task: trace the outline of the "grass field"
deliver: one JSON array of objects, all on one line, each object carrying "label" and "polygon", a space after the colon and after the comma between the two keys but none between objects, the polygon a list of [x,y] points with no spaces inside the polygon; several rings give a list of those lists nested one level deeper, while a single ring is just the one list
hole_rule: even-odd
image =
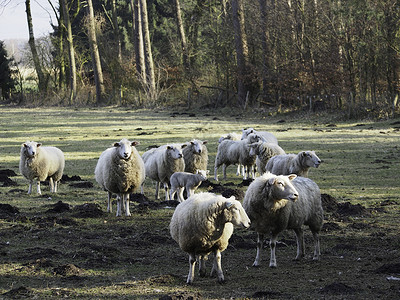
[{"label": "grass field", "polygon": [[[12,170],[18,175],[10,177],[15,185],[0,184],[0,204],[9,204],[18,211],[1,206],[0,215],[0,299],[14,298],[51,299],[67,298],[76,299],[200,299],[249,299],[254,298],[277,299],[400,299],[400,185],[399,180],[400,158],[400,119],[381,121],[337,121],[334,115],[317,115],[299,114],[268,117],[250,113],[242,115],[232,111],[185,112],[138,110],[134,111],[120,108],[14,108],[3,106],[0,110],[0,170]],[[309,175],[340,209],[327,208],[325,216],[325,225],[321,237],[322,256],[319,262],[312,261],[312,239],[309,230],[305,230],[307,258],[299,262],[292,261],[297,251],[293,232],[285,232],[280,236],[281,246],[277,250],[278,269],[268,269],[269,252],[268,241],[263,252],[263,265],[259,268],[251,268],[255,255],[256,233],[237,228],[228,248],[221,256],[226,283],[220,286],[214,278],[195,276],[194,285],[185,285],[188,268],[187,256],[170,237],[168,226],[174,209],[154,202],[154,184],[146,178],[145,195],[149,199],[148,203],[131,203],[131,217],[119,217],[106,213],[106,193],[99,188],[94,179],[94,168],[101,152],[123,137],[141,142],[137,148],[141,154],[150,146],[176,142],[185,142],[195,138],[208,141],[209,169],[212,175],[218,139],[224,133],[240,130],[247,127],[270,131],[276,135],[282,148],[288,153],[296,153],[302,150],[314,150],[323,161],[319,169],[311,169]],[[21,143],[31,140],[58,147],[64,151],[66,158],[65,174],[81,176],[81,182],[63,182],[57,194],[49,194],[48,186],[42,185],[42,195],[27,195],[28,181],[19,174],[18,166]],[[236,168],[232,165],[228,170],[228,180],[219,182],[225,187],[245,192],[246,187],[241,187],[242,179],[235,175]],[[69,205],[67,209],[55,212],[51,210],[60,201]]]}]

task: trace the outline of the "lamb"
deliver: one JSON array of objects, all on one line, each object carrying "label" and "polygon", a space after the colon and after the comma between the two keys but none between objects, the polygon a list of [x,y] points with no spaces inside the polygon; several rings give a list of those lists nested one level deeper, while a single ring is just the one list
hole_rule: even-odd
[{"label": "lamb", "polygon": [[41,195],[40,181],[43,181],[49,178],[50,192],[57,193],[57,185],[62,177],[65,164],[65,160],[63,152],[58,147],[46,147],[39,143],[32,141],[27,141],[26,143],[22,144],[20,154],[19,171],[29,182],[28,194],[31,194],[34,181],[36,181],[37,187],[37,194]]},{"label": "lamb", "polygon": [[178,198],[180,202],[184,201],[183,192],[185,188],[187,192],[187,198],[194,193],[195,190],[200,186],[201,182],[206,180],[209,172],[208,170],[197,170],[196,174],[185,172],[177,172],[173,174],[170,179],[171,190],[170,191],[170,200],[174,199],[174,196],[177,190],[178,192]]},{"label": "lamb", "polygon": [[187,279],[188,284],[193,283],[196,258],[199,258],[199,266],[200,276],[205,276],[205,261],[210,253],[213,252],[215,256],[210,276],[213,276],[216,271],[219,283],[224,282],[224,277],[221,265],[221,252],[227,248],[229,239],[233,232],[233,226],[241,226],[247,229],[250,225],[250,221],[239,201],[235,200],[234,196],[228,199],[220,195],[216,195],[211,193],[199,193],[193,195],[177,206],[170,222],[170,233],[172,237],[179,245],[181,249],[189,254],[189,273]]},{"label": "lamb", "polygon": [[242,131],[242,135],[241,140],[246,139],[249,135],[253,133],[262,136],[262,141],[265,142],[276,144],[278,144],[278,140],[277,139],[272,133],[264,131],[257,131],[252,128],[247,128],[249,129],[243,129]]},{"label": "lamb", "polygon": [[260,142],[253,143],[249,145],[250,149],[249,154],[252,155],[256,155],[256,163],[257,169],[261,176],[265,172],[265,168],[267,163],[271,157],[278,155],[286,154],[285,153],[285,152],[279,145],[271,143],[268,143],[260,141]]},{"label": "lamb", "polygon": [[270,247],[271,250],[270,267],[274,268],[277,266],[275,252],[277,237],[279,233],[286,229],[293,229],[296,235],[297,241],[297,250],[296,261],[304,257],[304,241],[302,227],[303,224],[308,225],[313,235],[315,246],[313,260],[319,260],[320,254],[320,248],[319,233],[322,227],[323,219],[323,211],[320,190],[317,184],[310,179],[292,174],[287,176],[281,175],[277,176],[268,172],[251,183],[246,192],[243,202],[243,206],[252,223],[252,228],[258,233],[257,250],[257,254],[253,266],[259,266],[264,234],[271,234]]},{"label": "lamb", "polygon": [[208,163],[208,151],[206,145],[208,141],[201,141],[195,139],[187,143],[187,146],[182,150],[185,164],[185,172],[196,174],[197,170],[206,170]]},{"label": "lamb", "polygon": [[121,216],[123,206],[125,209],[125,215],[130,216],[131,215],[129,207],[129,197],[130,193],[135,191],[143,182],[145,178],[145,170],[144,163],[136,148],[135,147],[140,143],[136,141],[130,141],[123,137],[120,142],[116,142],[113,146],[105,150],[99,157],[95,170],[95,179],[102,188],[108,192],[108,204],[107,211],[112,213],[111,198],[112,193],[117,194],[117,207],[116,216]]},{"label": "lamb", "polygon": [[[248,146],[249,142],[249,139],[245,139],[238,141],[228,140],[224,140],[219,144],[215,161],[214,172],[214,179],[218,182],[217,171],[222,164],[223,168],[224,180],[226,180],[226,167],[233,164],[241,164],[243,168],[247,168],[244,174],[244,179],[248,179],[250,170],[252,171],[252,176],[254,179],[254,168],[256,157],[255,155],[251,156],[249,153],[250,150]],[[255,140],[253,138],[249,138],[252,140]]]},{"label": "lamb", "polygon": [[160,183],[163,183],[166,194],[166,200],[169,200],[169,193],[168,193],[170,178],[174,172],[183,172],[185,168],[185,165],[183,157],[182,149],[186,147],[186,144],[172,144],[170,145],[164,145],[157,148],[154,148],[147,151],[142,155],[145,164],[146,176],[155,181],[156,181],[156,188],[155,199],[158,200],[159,198],[159,193]]},{"label": "lamb", "polygon": [[319,158],[314,151],[302,151],[297,154],[292,154],[278,155],[271,158],[268,162],[266,166],[266,170],[274,174],[279,175],[284,175],[295,174],[299,176],[308,177],[308,172],[311,166],[312,167],[318,168],[322,161]]}]

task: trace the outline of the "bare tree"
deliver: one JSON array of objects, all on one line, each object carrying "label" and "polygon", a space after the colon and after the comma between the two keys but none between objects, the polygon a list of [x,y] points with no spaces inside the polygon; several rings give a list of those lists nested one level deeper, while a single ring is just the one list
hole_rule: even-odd
[{"label": "bare tree", "polygon": [[183,65],[186,75],[190,69],[189,62],[188,45],[187,47],[186,37],[184,29],[182,20],[180,4],[179,0],[174,0],[176,17],[178,32],[181,41],[182,57]]},{"label": "bare tree", "polygon": [[134,29],[133,31],[134,39],[135,59],[137,72],[140,78],[146,83],[145,68],[144,52],[143,37],[142,29],[141,14],[141,8],[139,4],[139,0],[131,0],[131,4],[133,13],[133,19]]}]

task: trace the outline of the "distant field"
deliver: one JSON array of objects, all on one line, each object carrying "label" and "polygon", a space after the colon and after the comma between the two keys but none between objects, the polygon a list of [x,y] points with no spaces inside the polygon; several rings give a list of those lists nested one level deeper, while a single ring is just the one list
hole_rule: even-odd
[{"label": "distant field", "polygon": [[[99,299],[158,298],[167,295],[173,299],[202,298],[335,299],[351,299],[400,298],[400,280],[387,280],[388,277],[400,278],[400,230],[398,224],[400,213],[400,185],[399,180],[400,158],[400,119],[377,122],[367,121],[335,122],[333,117],[311,115],[268,117],[227,111],[219,112],[208,111],[186,113],[169,111],[131,110],[111,107],[105,108],[41,108],[23,109],[0,107],[0,170],[12,170],[18,175],[9,177],[15,185],[0,184],[0,203],[17,208],[19,212],[0,206],[0,297]],[[146,203],[132,203],[132,217],[118,217],[106,213],[106,193],[100,189],[94,179],[94,169],[101,152],[124,137],[141,142],[137,148],[141,154],[150,146],[189,141],[194,138],[208,141],[210,180],[213,184],[214,161],[219,138],[223,133],[238,132],[247,127],[270,131],[276,135],[282,148],[288,153],[297,153],[303,150],[314,150],[323,161],[319,169],[311,169],[309,175],[339,208],[327,207],[324,231],[321,235],[321,262],[311,262],[312,246],[310,233],[306,229],[307,258],[300,262],[293,262],[296,250],[293,232],[285,232],[280,237],[284,243],[277,250],[278,269],[268,269],[269,250],[267,242],[263,255],[263,267],[251,268],[255,255],[256,234],[250,231],[236,230],[229,247],[222,255],[222,263],[227,282],[220,286],[214,278],[196,276],[192,287],[185,284],[188,268],[187,256],[170,237],[168,227],[173,208],[154,203],[154,184],[146,178],[145,189]],[[80,176],[82,182],[64,182],[56,195],[48,193],[48,186],[42,186],[43,196],[27,195],[28,183],[18,172],[20,145],[29,139],[64,150],[66,158],[65,174]],[[246,190],[241,178],[235,175],[236,167],[229,166],[227,181],[220,181],[223,187],[235,190],[238,195]],[[59,201],[70,205],[67,211],[51,211]],[[222,179],[222,167],[218,173]]]}]

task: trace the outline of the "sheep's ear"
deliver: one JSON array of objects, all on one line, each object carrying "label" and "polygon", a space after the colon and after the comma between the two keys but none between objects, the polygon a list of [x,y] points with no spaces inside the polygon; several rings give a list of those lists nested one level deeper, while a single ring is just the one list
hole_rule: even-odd
[{"label": "sheep's ear", "polygon": [[37,143],[37,147],[40,147],[42,144],[41,143]]},{"label": "sheep's ear", "polygon": [[298,176],[295,174],[292,174],[288,175],[289,180],[293,180]]},{"label": "sheep's ear", "polygon": [[[225,208],[229,209],[233,204],[233,202],[229,201],[225,203]],[[232,196],[231,198],[228,199],[231,200]]]},{"label": "sheep's ear", "polygon": [[136,146],[140,144],[140,143],[136,141],[132,141],[134,142],[131,142],[131,146]]},{"label": "sheep's ear", "polygon": [[206,141],[203,141],[203,145],[204,145],[208,143],[207,139]]},{"label": "sheep's ear", "polygon": [[165,149],[170,150],[174,148],[171,146],[167,146],[167,148]]},{"label": "sheep's ear", "polygon": [[26,142],[25,144],[24,142],[23,147],[25,147],[26,149],[27,145]]},{"label": "sheep's ear", "polygon": [[119,142],[116,142],[116,144],[115,142],[113,146],[115,147],[119,147],[120,146]]},{"label": "sheep's ear", "polygon": [[276,177],[271,177],[273,178],[268,179],[267,184],[268,182],[268,185],[272,186],[275,182],[276,181]]},{"label": "sheep's ear", "polygon": [[187,145],[188,144],[183,144],[181,147],[182,149],[186,147]]},{"label": "sheep's ear", "polygon": [[303,155],[301,156],[307,156],[307,152],[305,151],[304,150],[301,154]]},{"label": "sheep's ear", "polygon": [[195,144],[193,141],[189,142],[193,145]]}]

